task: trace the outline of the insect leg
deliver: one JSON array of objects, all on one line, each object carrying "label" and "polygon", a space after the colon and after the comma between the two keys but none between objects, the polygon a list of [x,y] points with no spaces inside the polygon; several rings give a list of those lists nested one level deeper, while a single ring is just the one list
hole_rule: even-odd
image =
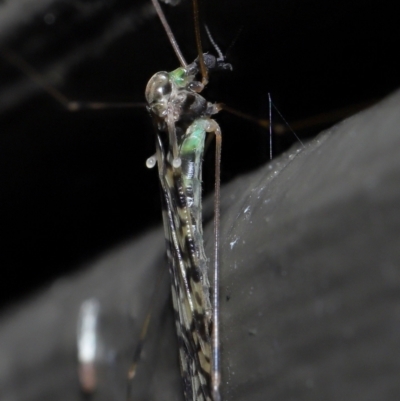
[{"label": "insect leg", "polygon": [[220,254],[219,248],[220,244],[220,175],[221,153],[222,139],[221,130],[217,122],[213,119],[209,119],[209,127],[207,128],[207,132],[214,133],[216,141],[215,158],[215,182],[214,205],[214,275],[212,280],[213,284],[212,297],[213,319],[212,342],[212,375],[211,377],[213,401],[217,401],[220,400],[219,388],[221,380],[220,367],[220,345],[219,322],[219,309],[220,311],[219,296]]}]

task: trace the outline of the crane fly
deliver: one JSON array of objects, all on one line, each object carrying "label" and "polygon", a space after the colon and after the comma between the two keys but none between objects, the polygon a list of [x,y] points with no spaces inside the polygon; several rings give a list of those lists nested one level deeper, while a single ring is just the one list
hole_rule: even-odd
[{"label": "crane fly", "polygon": [[[219,353],[219,304],[218,300],[219,250],[219,205],[221,138],[221,129],[212,116],[220,110],[219,105],[208,102],[200,93],[208,82],[208,74],[214,71],[231,69],[230,65],[210,54],[202,54],[199,29],[197,0],[193,0],[198,57],[194,62],[187,64],[168,25],[158,0],[152,0],[181,66],[172,72],[157,72],[148,82],[145,93],[156,134],[156,154],[147,160],[147,167],[154,167],[157,163],[162,195],[163,218],[176,327],[178,338],[179,355],[184,394],[187,401],[216,401],[220,400],[219,389],[220,382]],[[211,289],[208,278],[208,262],[203,243],[201,189],[202,161],[207,133],[213,133],[216,139],[215,172],[214,233],[214,274],[211,300]]]},{"label": "crane fly", "polygon": [[[181,65],[173,71],[155,73],[148,83],[145,92],[147,105],[156,133],[156,154],[147,160],[147,167],[153,167],[157,164],[162,195],[163,217],[168,262],[171,279],[172,296],[179,347],[179,355],[185,401],[219,401],[220,372],[219,345],[219,235],[221,132],[219,124],[211,117],[220,111],[223,106],[209,102],[200,94],[208,82],[208,75],[214,71],[231,69],[230,64],[225,63],[223,57],[218,58],[210,54],[203,54],[200,37],[198,3],[193,0],[193,8],[198,56],[192,63],[187,63],[182,55],[158,1],[151,0]],[[205,253],[203,242],[201,189],[202,173],[202,161],[207,133],[214,133],[216,140],[215,163],[215,173],[213,286],[208,282],[208,259]],[[78,323],[78,357],[80,365],[82,386],[89,392],[93,392],[96,386],[95,360],[93,342],[96,338],[96,320],[97,306],[88,309],[85,303],[82,317]],[[71,111],[107,108],[108,104],[93,102],[72,102],[56,89],[46,84],[38,73],[14,53],[5,51],[3,56],[42,87],[55,99]],[[178,4],[180,0],[163,0],[172,5]],[[112,104],[111,107],[125,107],[118,104]],[[126,107],[137,107],[133,104]]]}]

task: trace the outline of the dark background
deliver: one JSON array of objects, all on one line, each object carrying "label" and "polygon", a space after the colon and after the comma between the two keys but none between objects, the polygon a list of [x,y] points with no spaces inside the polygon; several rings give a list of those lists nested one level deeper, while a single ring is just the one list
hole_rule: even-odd
[{"label": "dark background", "polygon": [[[4,60],[0,58],[0,175],[1,195],[0,202],[2,291],[1,298],[2,305],[23,296],[115,244],[141,232],[151,225],[158,223],[161,217],[156,172],[147,170],[144,162],[154,151],[151,123],[145,109],[94,111],[68,113],[33,82]],[[399,66],[395,56],[399,31],[394,8],[389,2],[341,1],[308,2],[304,1],[209,1],[202,3],[202,16],[224,52],[241,30],[241,35],[227,56],[235,71],[214,77],[207,92],[210,100],[221,101],[256,116],[268,117],[268,91],[287,120],[291,123],[323,113],[378,99],[397,88]],[[143,101],[145,84],[154,72],[174,69],[178,64],[158,20],[145,12],[147,1],[36,1],[34,7],[27,7],[23,0],[0,3],[0,47],[11,49],[44,75],[46,79],[72,100],[125,101]],[[225,182],[237,175],[255,168],[268,160],[268,132],[232,116],[221,114],[218,118],[224,134],[222,178]],[[168,10],[168,17],[187,60],[196,58],[189,3]],[[274,152],[278,153],[294,140],[291,136],[274,138]],[[212,188],[213,163],[206,157],[205,188]],[[304,138],[315,134],[322,126],[299,132]]]}]

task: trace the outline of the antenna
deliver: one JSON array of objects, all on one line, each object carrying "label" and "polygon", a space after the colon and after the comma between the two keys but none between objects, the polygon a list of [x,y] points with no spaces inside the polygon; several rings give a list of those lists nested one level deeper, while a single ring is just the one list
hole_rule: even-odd
[{"label": "antenna", "polygon": [[209,39],[215,50],[218,54],[218,60],[224,61],[225,58],[221,50],[213,38],[209,29],[207,25],[205,24],[204,26]]}]

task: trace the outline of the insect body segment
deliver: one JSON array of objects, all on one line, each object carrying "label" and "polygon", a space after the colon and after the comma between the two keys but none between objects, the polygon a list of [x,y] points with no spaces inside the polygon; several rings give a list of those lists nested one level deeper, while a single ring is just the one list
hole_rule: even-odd
[{"label": "insect body segment", "polygon": [[[164,225],[172,289],[172,294],[179,345],[179,354],[186,401],[210,401],[216,398],[212,367],[213,349],[211,340],[213,328],[213,316],[210,298],[210,286],[207,274],[207,260],[204,249],[201,215],[201,186],[202,162],[206,132],[213,132],[220,135],[219,125],[210,117],[218,111],[218,106],[208,102],[198,93],[202,88],[202,84],[195,79],[199,71],[198,61],[187,66],[179,68],[171,72],[159,72],[150,79],[146,89],[146,97],[157,135],[156,141],[158,169],[162,192]],[[214,56],[205,54],[207,69],[226,69],[226,64],[217,60]]]}]

